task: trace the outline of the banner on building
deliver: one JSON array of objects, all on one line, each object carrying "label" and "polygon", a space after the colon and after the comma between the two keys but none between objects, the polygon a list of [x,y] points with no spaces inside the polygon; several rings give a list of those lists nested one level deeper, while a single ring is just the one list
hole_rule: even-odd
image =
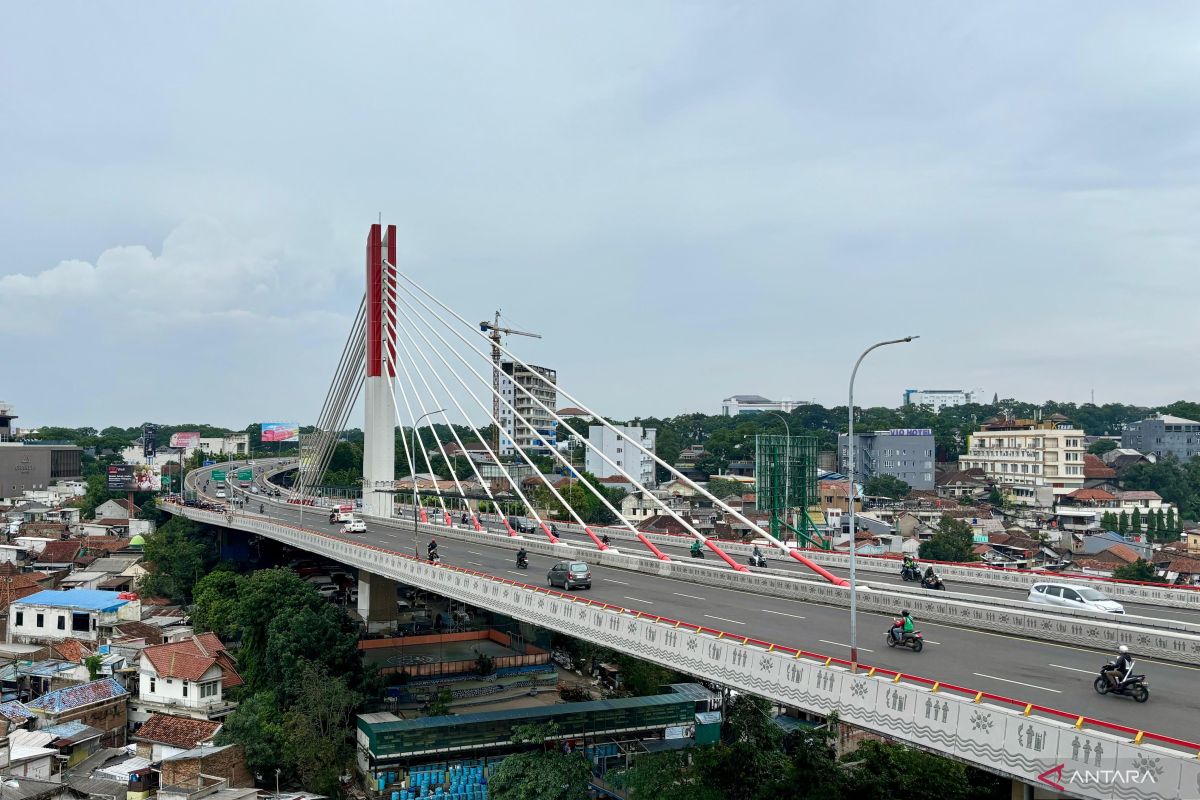
[{"label": "banner on building", "polygon": [[179,449],[190,450],[198,448],[200,436],[199,432],[177,432],[171,435],[170,442],[170,447]]},{"label": "banner on building", "polygon": [[299,442],[299,424],[295,422],[263,422],[261,426],[261,441],[265,443],[272,442]]}]

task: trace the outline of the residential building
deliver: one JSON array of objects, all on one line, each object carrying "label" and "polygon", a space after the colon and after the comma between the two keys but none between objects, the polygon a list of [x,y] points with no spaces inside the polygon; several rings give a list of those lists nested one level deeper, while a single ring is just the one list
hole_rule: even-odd
[{"label": "residential building", "polygon": [[1169,415],[1161,415],[1136,422],[1128,424],[1121,434],[1121,447],[1135,450],[1144,454],[1152,454],[1159,458],[1170,455],[1183,463],[1200,454],[1200,422]]},{"label": "residential building", "polygon": [[936,479],[936,492],[939,497],[951,499],[962,498],[976,499],[981,498],[987,494],[990,488],[990,484],[985,473],[980,469],[951,470],[942,474]]},{"label": "residential building", "polygon": [[[257,792],[253,789],[255,781],[247,766],[243,745],[232,744],[220,746],[204,745],[165,757],[157,766],[161,776],[158,800],[181,800],[185,797],[195,800],[210,796],[220,797],[233,795],[232,787],[250,789],[241,795],[239,800],[256,800]],[[220,794],[211,794],[214,785],[218,786]],[[220,779],[221,783],[213,784],[213,778]]]},{"label": "residential building", "polygon": [[961,469],[982,469],[987,478],[996,483],[1016,505],[1050,508],[1059,499],[1084,486],[1084,460],[1083,431],[1076,429],[1064,416],[1053,415],[1044,420],[996,419],[986,423],[968,439],[968,452],[959,459]]},{"label": "residential building", "polygon": [[[894,429],[883,431],[856,432],[855,463],[857,481],[864,484],[873,477],[889,475],[904,481],[914,490],[935,490],[935,442],[931,428],[916,429]],[[839,433],[838,442],[840,471],[848,473],[848,435]]]},{"label": "residential building", "polygon": [[110,635],[114,627],[122,622],[140,619],[140,603],[134,596],[116,592],[88,589],[73,589],[65,591],[41,591],[12,602],[6,641],[28,644],[37,643],[47,644],[71,638],[89,642],[97,642]]},{"label": "residential building", "polygon": [[21,498],[25,491],[43,491],[56,481],[77,480],[82,477],[82,449],[74,445],[60,444],[47,444],[0,441],[0,498]]},{"label": "residential building", "polygon": [[903,396],[903,405],[907,406],[911,405],[927,407],[936,412],[940,412],[943,408],[969,404],[977,402],[976,396],[977,392],[972,390],[928,389],[910,389],[905,390]]},{"label": "residential building", "polygon": [[223,724],[218,721],[196,719],[192,717],[157,713],[152,713],[147,721],[137,728],[132,737],[137,746],[138,755],[153,762],[190,750],[203,744],[211,743]]},{"label": "residential building", "polygon": [[[601,425],[590,425],[588,431],[588,441],[591,446],[586,450],[585,469],[600,479],[627,474],[648,488],[653,488],[655,484],[655,462],[651,456],[655,451],[656,429],[633,425],[615,426],[615,430]],[[599,453],[604,454],[615,466],[610,465]],[[638,445],[648,450],[650,455],[640,449]]]},{"label": "residential building", "polygon": [[745,395],[733,395],[722,400],[721,411],[722,416],[737,416],[741,414],[759,413],[768,411],[788,413],[805,403],[785,399],[776,401],[768,399],[760,395],[747,394]]},{"label": "residential building", "polygon": [[[680,453],[674,465],[678,472],[688,479],[694,481],[704,481],[708,479],[708,475],[697,467],[698,463],[709,455],[702,445],[695,444],[687,447]],[[676,479],[675,483],[680,482]]]},{"label": "residential building", "polygon": [[[546,454],[556,447],[557,422],[546,409],[554,409],[557,404],[557,393],[552,384],[556,382],[556,370],[531,364],[528,369],[511,361],[505,361],[500,366],[500,392],[502,397],[511,407],[501,402],[500,415],[502,433],[500,440],[500,455],[515,455],[517,447],[529,453]],[[517,414],[527,422],[523,424],[517,419]]]},{"label": "residential building", "polygon": [[235,706],[223,696],[226,690],[244,683],[227,651],[215,634],[205,633],[177,641],[145,647],[142,651],[139,669],[139,689],[135,704],[134,722],[148,719],[151,713],[165,711],[205,720],[221,718],[231,712]]},{"label": "residential building", "polygon": [[131,504],[126,498],[108,500],[96,506],[94,518],[98,520],[128,520],[140,513],[142,509],[135,504]]},{"label": "residential building", "polygon": [[594,420],[593,415],[583,409],[576,407],[568,407],[557,409],[556,413],[560,417],[566,419],[577,418],[585,422],[590,422]]},{"label": "residential building", "polygon": [[77,721],[105,732],[99,743],[105,747],[123,747],[126,739],[128,691],[111,676],[99,680],[53,691],[25,704],[27,709],[38,715],[40,728],[73,721]]}]

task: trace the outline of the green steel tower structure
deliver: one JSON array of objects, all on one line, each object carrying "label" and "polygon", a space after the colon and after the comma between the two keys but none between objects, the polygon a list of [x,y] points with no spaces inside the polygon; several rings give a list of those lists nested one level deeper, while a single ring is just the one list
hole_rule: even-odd
[{"label": "green steel tower structure", "polygon": [[[808,508],[818,500],[817,485],[817,440],[807,436],[756,435],[756,509],[770,513],[770,534],[778,539],[788,538],[785,530],[796,536],[799,543],[828,549],[828,543],[809,517]],[[789,520],[789,511],[797,509],[799,525],[793,526]]]}]

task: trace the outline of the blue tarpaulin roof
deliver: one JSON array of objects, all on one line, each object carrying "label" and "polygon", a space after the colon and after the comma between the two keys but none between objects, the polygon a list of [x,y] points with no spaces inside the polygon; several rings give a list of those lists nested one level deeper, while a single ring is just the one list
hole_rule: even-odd
[{"label": "blue tarpaulin roof", "polygon": [[96,611],[113,611],[130,601],[119,598],[119,592],[88,589],[71,589],[66,591],[44,590],[15,601],[13,605],[22,605],[73,608]]}]

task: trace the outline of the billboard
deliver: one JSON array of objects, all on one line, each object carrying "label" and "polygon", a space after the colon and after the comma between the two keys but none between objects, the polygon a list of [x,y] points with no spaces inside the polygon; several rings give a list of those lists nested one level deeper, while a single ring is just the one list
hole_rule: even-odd
[{"label": "billboard", "polygon": [[200,436],[199,432],[176,432],[170,436],[170,447],[179,449],[190,450],[198,448]]},{"label": "billboard", "polygon": [[106,487],[107,491],[128,492],[158,492],[164,483],[160,465],[136,464],[114,464],[108,466],[106,476]]},{"label": "billboard", "polygon": [[147,460],[151,460],[155,457],[157,450],[157,429],[156,425],[146,424],[143,429],[143,455]]},{"label": "billboard", "polygon": [[272,442],[299,442],[299,424],[295,422],[263,422],[261,426],[261,441],[265,443]]}]

